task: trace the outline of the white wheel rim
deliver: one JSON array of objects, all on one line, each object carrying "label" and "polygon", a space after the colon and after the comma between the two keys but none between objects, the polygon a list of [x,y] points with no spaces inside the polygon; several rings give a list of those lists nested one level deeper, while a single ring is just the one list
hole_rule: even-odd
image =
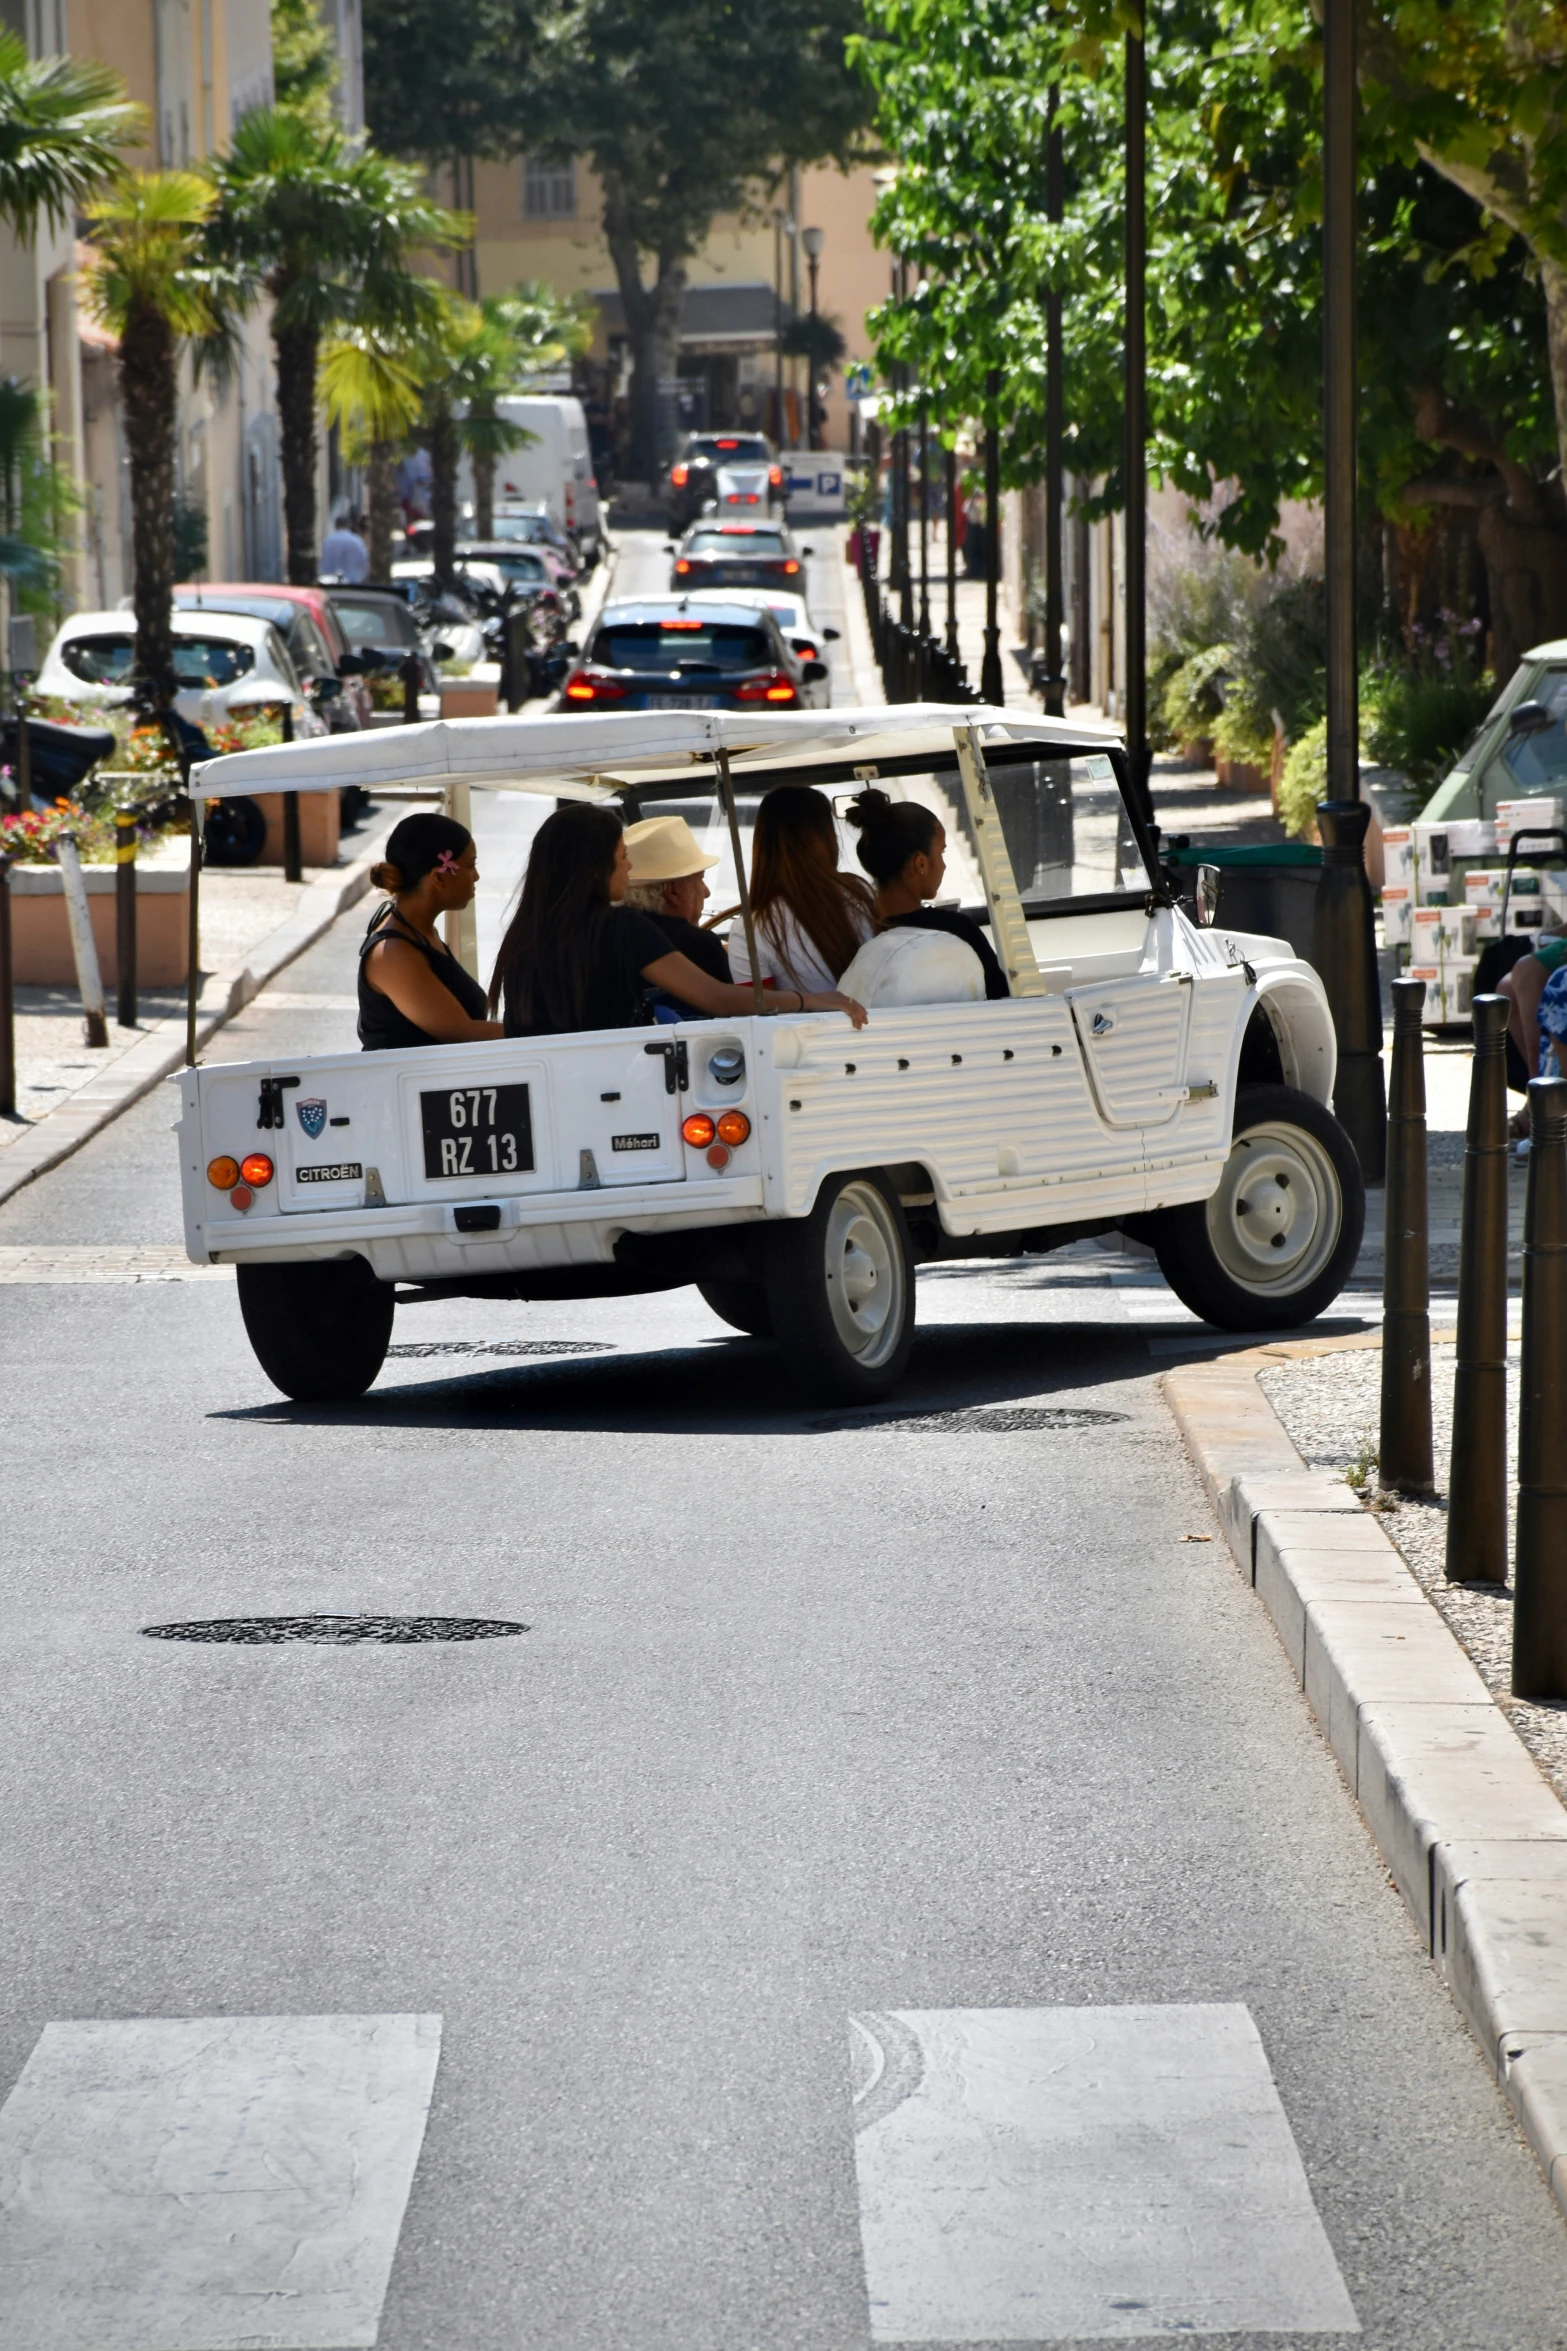
[{"label": "white wheel rim", "polygon": [[1317,1278],[1333,1254],[1343,1227],[1344,1206],[1338,1176],[1325,1149],[1306,1130],[1285,1124],[1262,1124],[1235,1138],[1219,1187],[1207,1203],[1207,1227],[1214,1254],[1224,1272],[1240,1287],[1261,1297],[1296,1295]]},{"label": "white wheel rim", "polygon": [[905,1319],[906,1271],[891,1210],[879,1190],[867,1183],[850,1183],[839,1192],[828,1215],[825,1237],[826,1288],[836,1332],[846,1352],[866,1369],[877,1369],[897,1351]]}]

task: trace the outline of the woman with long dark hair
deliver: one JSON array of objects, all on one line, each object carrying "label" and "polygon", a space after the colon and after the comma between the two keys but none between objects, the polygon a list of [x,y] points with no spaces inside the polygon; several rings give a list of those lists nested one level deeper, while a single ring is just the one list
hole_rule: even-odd
[{"label": "woman with long dark hair", "polygon": [[[501,1012],[508,1037],[640,1025],[649,1019],[646,990],[653,987],[704,1017],[744,1016],[756,1009],[751,987],[722,984],[677,950],[650,915],[622,904],[631,870],[619,815],[599,805],[575,804],[560,808],[542,824],[533,844],[519,904],[503,940],[490,986],[489,1009]],[[864,1009],[833,989],[791,989],[769,997],[771,1011],[845,1011],[857,1028],[865,1023]]]},{"label": "woman with long dark hair", "polygon": [[[876,926],[872,894],[864,882],[839,870],[837,834],[830,802],[811,786],[785,784],[772,789],[761,800],[754,836],[751,893],[757,951],[764,985],[785,990],[831,989]],[[736,980],[750,980],[752,967],[742,929],[737,926],[729,937],[730,964]]]},{"label": "woman with long dark hair", "polygon": [[384,860],[371,869],[371,882],[390,895],[372,917],[360,955],[358,975],[359,1038],[366,1051],[491,1039],[503,1033],[498,1023],[487,1016],[484,990],[443,943],[437,927],[440,917],[471,904],[478,878],[475,841],[465,828],[442,814],[427,811],[408,815],[392,830]]},{"label": "woman with long dark hair", "polygon": [[881,789],[867,785],[847,806],[848,823],[858,831],[857,857],[876,886],[875,909],[882,930],[902,928],[941,931],[962,941],[978,958],[984,972],[986,997],[997,1000],[1010,995],[1006,977],[987,938],[977,924],[956,910],[926,904],[937,895],[945,875],[946,831],[935,811],[914,800],[894,801]]}]

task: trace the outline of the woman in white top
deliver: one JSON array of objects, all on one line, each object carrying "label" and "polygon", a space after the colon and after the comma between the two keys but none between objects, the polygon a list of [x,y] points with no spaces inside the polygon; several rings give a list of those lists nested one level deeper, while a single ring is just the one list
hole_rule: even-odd
[{"label": "woman in white top", "polygon": [[[839,870],[837,834],[830,802],[810,786],[776,786],[761,801],[754,837],[751,896],[762,983],[810,994],[829,991],[877,926],[873,895],[864,882]],[[737,985],[753,977],[743,926],[736,921],[727,938],[731,971]]]}]

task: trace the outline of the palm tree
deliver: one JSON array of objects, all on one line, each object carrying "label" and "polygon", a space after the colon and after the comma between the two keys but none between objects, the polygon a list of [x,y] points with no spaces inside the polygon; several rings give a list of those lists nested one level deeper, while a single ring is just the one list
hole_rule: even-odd
[{"label": "palm tree", "polygon": [[316,575],[317,370],[322,338],[332,326],[368,319],[384,324],[402,307],[411,314],[415,299],[404,256],[415,247],[453,247],[466,242],[472,224],[424,196],[417,171],[285,110],[260,109],[243,119],[214,171],[219,200],[210,225],[213,259],[270,297],[282,449],[289,581],[307,585]]},{"label": "palm tree", "polygon": [[85,280],[90,309],[118,336],[120,389],[130,464],[137,672],[166,710],[175,694],[170,620],[175,569],[175,450],[179,355],[182,342],[212,336],[221,328],[222,299],[203,253],[204,232],[216,198],[210,183],[192,172],[127,173],[118,185],[89,204],[94,256]]},{"label": "palm tree", "polygon": [[0,215],[23,244],[33,241],[40,214],[59,226],[121,169],[119,150],[137,144],[144,135],[145,112],[127,99],[121,78],[108,65],[65,56],[31,59],[25,41],[12,30],[0,31]]},{"label": "palm tree", "polygon": [[[499,416],[499,400],[518,389],[527,377],[586,352],[592,343],[591,296],[561,297],[545,280],[520,282],[509,294],[485,297],[480,306],[487,337],[475,345],[460,436],[474,468],[474,538],[488,540],[494,528],[494,484],[498,459],[530,438],[521,428],[508,425]],[[486,364],[493,350],[495,365]]]},{"label": "palm tree", "polygon": [[420,355],[407,334],[360,324],[346,330],[322,348],[319,385],[327,421],[341,431],[348,461],[365,465],[370,579],[389,580],[396,512],[395,464],[397,448],[415,428],[421,415]]}]

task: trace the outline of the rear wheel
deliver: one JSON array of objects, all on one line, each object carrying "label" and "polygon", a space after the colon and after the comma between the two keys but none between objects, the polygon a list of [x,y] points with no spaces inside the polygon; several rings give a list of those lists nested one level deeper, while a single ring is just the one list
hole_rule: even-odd
[{"label": "rear wheel", "polygon": [[762,1283],[736,1279],[701,1280],[696,1286],[711,1311],[735,1330],[760,1339],[769,1339],[775,1334],[766,1290]]},{"label": "rear wheel", "polygon": [[393,1286],[377,1280],[365,1258],[355,1258],[273,1265],[241,1265],[236,1269],[239,1300],[247,1334],[260,1365],[279,1390],[299,1402],[347,1401],[370,1388],[384,1361],[394,1321]]},{"label": "rear wheel", "polygon": [[1218,1186],[1208,1200],[1160,1211],[1148,1220],[1147,1233],[1169,1286],[1191,1310],[1222,1329],[1248,1331],[1298,1326],[1320,1314],[1338,1295],[1353,1270],[1363,1233],[1365,1200],[1360,1169],[1348,1137],[1332,1113],[1305,1093],[1282,1085],[1259,1085],[1239,1090],[1231,1151]]},{"label": "rear wheel", "polygon": [[808,1217],[767,1228],[766,1292],[775,1334],[793,1377],[815,1393],[846,1402],[877,1400],[895,1388],[907,1365],[914,1333],[914,1270],[908,1232],[901,1205],[876,1171],[863,1171],[829,1177]]}]

